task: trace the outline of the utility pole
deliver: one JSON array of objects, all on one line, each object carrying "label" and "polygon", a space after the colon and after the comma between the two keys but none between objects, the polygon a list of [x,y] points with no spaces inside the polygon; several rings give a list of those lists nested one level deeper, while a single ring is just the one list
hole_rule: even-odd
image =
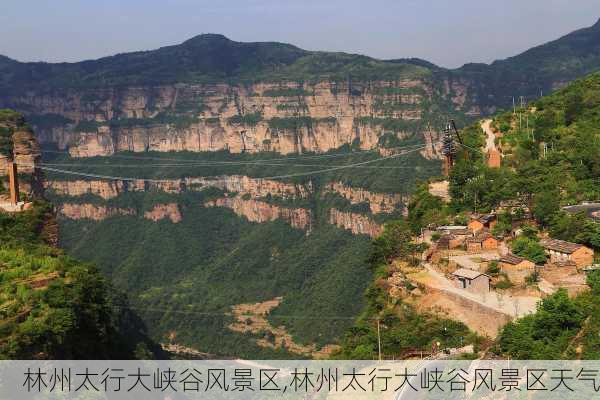
[{"label": "utility pole", "polygon": [[516,110],[515,99],[513,95],[512,99],[513,107],[513,115],[517,114],[516,113]]},{"label": "utility pole", "polygon": [[444,130],[444,135],[442,139],[442,153],[445,157],[444,161],[443,172],[445,176],[449,176],[449,175],[454,164],[454,158],[456,151],[454,140],[451,130],[451,125],[447,124],[446,128]]},{"label": "utility pole", "polygon": [[379,361],[382,361],[381,346],[380,326],[380,321],[381,320],[377,319],[377,326],[378,344],[378,357]]}]

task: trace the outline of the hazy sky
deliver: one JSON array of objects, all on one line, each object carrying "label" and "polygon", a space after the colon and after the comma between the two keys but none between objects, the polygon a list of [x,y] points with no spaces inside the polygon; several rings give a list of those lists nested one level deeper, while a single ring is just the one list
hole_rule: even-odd
[{"label": "hazy sky", "polygon": [[221,33],[236,41],[274,41],[287,42],[309,50],[330,50],[364,54],[379,58],[420,57],[446,67],[456,67],[468,62],[488,62],[516,54],[531,47],[559,37],[573,30],[594,24],[600,17],[600,0],[361,0],[210,0],[2,0],[0,19],[0,54],[23,61],[76,61],[129,51],[152,49],[181,42],[200,33]]}]

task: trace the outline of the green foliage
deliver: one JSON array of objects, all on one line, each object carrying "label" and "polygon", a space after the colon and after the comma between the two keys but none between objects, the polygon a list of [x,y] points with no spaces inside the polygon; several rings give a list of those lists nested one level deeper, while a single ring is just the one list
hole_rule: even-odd
[{"label": "green foliage", "polygon": [[523,257],[536,264],[542,264],[546,262],[547,256],[545,252],[543,247],[540,245],[538,240],[536,239],[529,238],[525,236],[521,236],[512,241],[512,252],[517,255]]},{"label": "green foliage", "polygon": [[422,228],[426,228],[430,224],[434,224],[441,225],[447,222],[448,211],[442,199],[429,193],[428,184],[424,183],[418,187],[412,196],[408,206],[409,214],[407,221],[414,235],[420,234]]},{"label": "green foliage", "polygon": [[229,118],[228,121],[229,124],[238,124],[250,126],[256,126],[261,120],[262,122],[263,117],[261,112],[252,113],[241,115],[237,115]]},{"label": "green foliage", "polygon": [[492,260],[491,262],[490,260],[488,267],[486,271],[487,274],[494,276],[498,275],[500,273],[500,269],[498,261],[494,260]]},{"label": "green foliage", "polygon": [[528,275],[525,280],[527,284],[531,285],[532,284],[538,283],[540,280],[540,275],[538,271],[535,271]]},{"label": "green foliage", "polygon": [[566,290],[560,289],[554,294],[543,299],[537,308],[537,312],[510,323],[503,328],[499,340],[499,350],[503,353],[509,354],[516,359],[557,359],[564,358],[564,352],[567,348],[571,339],[575,336],[581,327],[585,317],[584,309],[580,303],[569,298]]},{"label": "green foliage", "polygon": [[27,116],[27,121],[31,124],[37,129],[51,129],[55,127],[60,127],[69,124],[73,123],[74,121],[61,115],[49,113],[49,114],[33,115]]},{"label": "green foliage", "polygon": [[495,289],[499,290],[503,290],[512,288],[514,286],[512,282],[505,276],[504,276],[502,280],[500,280],[494,285]]},{"label": "green foliage", "polygon": [[314,93],[307,91],[302,88],[292,88],[284,87],[286,88],[268,89],[263,92],[263,96],[270,97],[304,97],[314,95]]},{"label": "green foliage", "polygon": [[417,312],[412,306],[397,299],[391,299],[383,282],[392,272],[387,263],[394,259],[414,260],[415,256],[424,250],[422,246],[412,242],[410,228],[404,221],[398,220],[386,224],[383,234],[373,241],[370,261],[376,278],[366,291],[368,305],[353,327],[348,330],[342,342],[342,349],[334,357],[346,359],[376,359],[378,350],[377,326],[379,321],[383,356],[387,358],[393,356],[398,358],[408,351],[430,350],[433,343],[440,342],[442,347],[455,347],[472,342],[473,337],[462,323],[438,317],[432,314]]},{"label": "green foliage", "polygon": [[388,117],[390,118],[367,117],[357,117],[354,122],[359,125],[365,125],[378,126],[382,128],[387,131],[390,131],[396,133],[402,132],[405,133],[411,133],[416,131],[419,126],[417,122],[400,118],[396,118]]},{"label": "green foliage", "polygon": [[0,315],[0,330],[2,337],[0,344],[0,358],[8,359],[48,358],[61,359],[131,358],[135,357],[134,348],[143,343],[154,359],[161,351],[145,336],[143,325],[129,309],[125,298],[114,290],[93,267],[78,262],[68,257],[60,250],[46,246],[42,240],[44,228],[52,217],[49,204],[37,203],[31,210],[12,215],[0,213],[0,263],[2,267],[0,274],[0,299],[3,305]]},{"label": "green foliage", "polygon": [[268,121],[269,128],[276,130],[287,131],[297,131],[304,128],[311,129],[315,121],[312,117],[301,116],[299,117],[292,117],[284,118],[276,117],[269,120]]}]

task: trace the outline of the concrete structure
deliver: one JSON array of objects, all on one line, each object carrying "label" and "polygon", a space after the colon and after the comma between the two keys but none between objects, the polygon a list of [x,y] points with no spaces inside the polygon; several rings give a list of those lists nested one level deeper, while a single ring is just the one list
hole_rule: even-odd
[{"label": "concrete structure", "polygon": [[485,293],[490,291],[490,277],[487,275],[480,272],[468,269],[461,268],[452,273],[454,279],[454,283],[456,287],[470,291],[476,293]]},{"label": "concrete structure", "polygon": [[514,283],[521,284],[525,282],[525,279],[535,271],[535,264],[527,259],[517,256],[513,254],[508,254],[501,257],[499,265],[501,271],[507,275],[510,281]]},{"label": "concrete structure", "polygon": [[466,239],[466,251],[474,253],[480,252],[486,250],[496,250],[498,247],[498,240],[489,234],[484,232],[482,232],[474,237]]},{"label": "concrete structure", "polygon": [[577,267],[585,267],[593,264],[594,256],[594,251],[591,249],[583,245],[560,240],[554,239],[544,239],[539,242],[544,248],[550,258],[550,262],[555,263],[573,262]]}]

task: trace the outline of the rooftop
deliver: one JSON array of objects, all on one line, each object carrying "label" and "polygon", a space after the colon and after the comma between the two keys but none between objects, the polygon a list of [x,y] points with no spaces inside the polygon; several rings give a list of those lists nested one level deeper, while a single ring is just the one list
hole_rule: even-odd
[{"label": "rooftop", "polygon": [[467,242],[472,243],[481,243],[489,238],[493,238],[489,233],[485,232],[483,233],[478,235],[474,237],[470,238],[467,239]]},{"label": "rooftop", "polygon": [[539,242],[545,248],[551,250],[558,251],[556,252],[571,254],[583,246],[580,244],[573,243],[556,239],[544,239]]},{"label": "rooftop", "polygon": [[513,254],[509,254],[502,256],[500,259],[501,262],[507,263],[512,265],[516,265],[524,261],[526,261],[526,259]]},{"label": "rooftop", "polygon": [[461,268],[452,273],[452,275],[462,278],[470,279],[471,280],[483,275],[487,277],[487,275],[478,271],[476,271],[469,269]]}]

